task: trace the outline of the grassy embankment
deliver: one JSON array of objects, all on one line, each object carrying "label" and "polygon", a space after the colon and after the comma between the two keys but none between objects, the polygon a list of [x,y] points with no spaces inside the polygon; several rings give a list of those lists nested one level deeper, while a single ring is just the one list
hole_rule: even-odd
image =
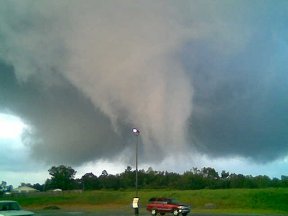
[{"label": "grassy embankment", "polygon": [[[240,213],[263,214],[288,214],[288,189],[278,189],[272,188],[270,189],[237,189],[215,190],[186,190],[182,191],[176,190],[140,190],[139,195],[142,207],[144,210],[148,199],[152,197],[173,197],[180,201],[192,205],[192,212],[205,213]],[[81,193],[69,192],[53,193],[39,193],[31,195],[21,195],[10,197],[9,199],[17,200],[23,207],[36,210],[42,209],[48,206],[57,206],[62,209],[94,211],[106,209],[125,209],[129,208],[133,197],[135,193],[134,191],[111,191],[101,190],[99,191],[86,191]],[[8,197],[4,197],[3,199],[7,199]]]}]

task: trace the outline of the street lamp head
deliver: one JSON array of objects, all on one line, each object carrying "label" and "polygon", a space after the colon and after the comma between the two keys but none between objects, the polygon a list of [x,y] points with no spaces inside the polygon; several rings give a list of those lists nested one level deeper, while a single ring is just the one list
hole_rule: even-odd
[{"label": "street lamp head", "polygon": [[137,128],[133,128],[132,131],[137,137],[140,133],[140,132]]}]

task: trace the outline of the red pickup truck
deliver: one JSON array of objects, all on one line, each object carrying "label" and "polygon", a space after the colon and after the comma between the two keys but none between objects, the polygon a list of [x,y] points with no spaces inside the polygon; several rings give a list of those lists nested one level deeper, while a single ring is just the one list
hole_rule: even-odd
[{"label": "red pickup truck", "polygon": [[149,201],[149,202],[146,207],[147,211],[151,212],[151,214],[155,216],[156,215],[159,213],[160,215],[164,215],[166,213],[173,213],[173,215],[177,216],[181,214],[182,216],[186,216],[190,211],[191,208],[188,205],[180,203],[173,199],[169,198],[151,198]]}]

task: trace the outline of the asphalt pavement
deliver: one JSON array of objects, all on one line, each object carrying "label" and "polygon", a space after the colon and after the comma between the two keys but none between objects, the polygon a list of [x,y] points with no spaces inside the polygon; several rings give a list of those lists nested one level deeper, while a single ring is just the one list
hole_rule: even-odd
[{"label": "asphalt pavement", "polygon": [[[136,216],[132,208],[131,211],[114,211],[116,210],[110,211],[106,211],[90,212],[72,211],[68,212],[60,211],[46,211],[36,212],[35,216],[82,216]],[[192,213],[194,212],[190,213],[189,212],[188,216],[216,216],[214,215],[221,216],[262,216],[258,214],[212,214],[204,213],[206,214]],[[149,216],[152,214],[149,212],[144,210],[139,212],[139,216]],[[167,212],[166,216],[173,216],[173,214],[168,214]]]}]

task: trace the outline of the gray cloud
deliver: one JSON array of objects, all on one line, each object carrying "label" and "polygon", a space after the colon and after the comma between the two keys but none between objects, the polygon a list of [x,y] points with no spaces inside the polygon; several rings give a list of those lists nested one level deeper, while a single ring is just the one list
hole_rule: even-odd
[{"label": "gray cloud", "polygon": [[130,133],[130,127],[137,126],[141,130],[142,156],[147,160],[160,160],[173,152],[186,151],[190,149],[192,154],[199,152],[216,157],[235,155],[252,158],[257,161],[270,161],[287,154],[287,105],[285,97],[287,80],[285,59],[287,43],[285,36],[285,29],[287,4],[283,1],[277,3],[254,1],[231,2],[227,1],[190,1],[178,3],[167,1],[147,1],[143,2],[127,1],[127,3],[84,1],[1,1],[0,37],[2,42],[0,46],[1,70],[0,100],[2,110],[11,112],[23,118],[31,127],[25,138],[25,143],[31,147],[33,155],[37,158],[52,163],[56,161],[79,164],[97,159],[114,157],[130,149],[134,139]]},{"label": "gray cloud", "polygon": [[0,99],[2,105],[2,111],[14,114],[22,118],[30,127],[23,136],[24,143],[33,149],[32,154],[37,158],[45,161],[49,163],[62,163],[67,162],[77,164],[103,157],[111,157],[123,149],[127,144],[123,137],[116,134],[112,129],[109,119],[102,114],[99,110],[95,109],[90,100],[85,97],[74,87],[62,77],[58,74],[54,74],[62,84],[58,86],[54,86],[50,88],[42,88],[42,83],[34,76],[31,81],[20,84],[17,81],[12,69],[6,68],[2,65],[1,80],[1,95]]},{"label": "gray cloud", "polygon": [[[244,5],[226,5],[221,10],[227,9],[223,14],[216,16],[216,24],[220,20],[224,21],[223,27],[235,25],[232,29],[220,28],[211,37],[217,36],[217,43],[212,39],[195,40],[185,44],[182,58],[184,63],[191,74],[194,89],[193,114],[191,118],[190,138],[199,150],[213,157],[221,157],[230,155],[246,157],[259,162],[266,162],[286,156],[288,149],[287,144],[288,140],[287,131],[287,112],[288,105],[286,97],[288,86],[284,83],[288,81],[286,57],[287,39],[284,24],[287,20],[287,16],[283,16],[288,7],[286,2],[280,2],[275,6],[268,0],[265,5],[255,0],[254,4],[243,1]],[[242,46],[229,46],[238,43]],[[229,19],[223,20],[230,13]],[[246,39],[244,44],[241,38]]]},{"label": "gray cloud", "polygon": [[33,129],[30,135],[26,137],[26,142],[30,144],[34,154],[48,160],[80,162],[85,162],[93,159],[98,156],[105,158],[126,150],[125,146],[130,144],[133,137],[130,130],[131,126],[137,126],[141,131],[142,148],[144,157],[152,159],[173,151],[180,147],[184,148],[186,144],[185,137],[185,125],[191,113],[192,88],[190,82],[178,61],[172,57],[182,36],[176,32],[178,26],[170,16],[173,12],[173,7],[162,8],[163,2],[156,3],[153,7],[148,3],[132,2],[128,5],[120,3],[97,3],[93,1],[88,1],[84,4],[77,1],[45,1],[41,3],[33,1],[26,1],[20,4],[12,1],[4,4],[1,35],[4,39],[1,56],[5,63],[14,67],[7,73],[16,75],[13,83],[15,87],[14,91],[22,91],[19,104],[13,103],[7,108],[15,110],[21,105],[21,109],[14,112],[29,122]]}]

